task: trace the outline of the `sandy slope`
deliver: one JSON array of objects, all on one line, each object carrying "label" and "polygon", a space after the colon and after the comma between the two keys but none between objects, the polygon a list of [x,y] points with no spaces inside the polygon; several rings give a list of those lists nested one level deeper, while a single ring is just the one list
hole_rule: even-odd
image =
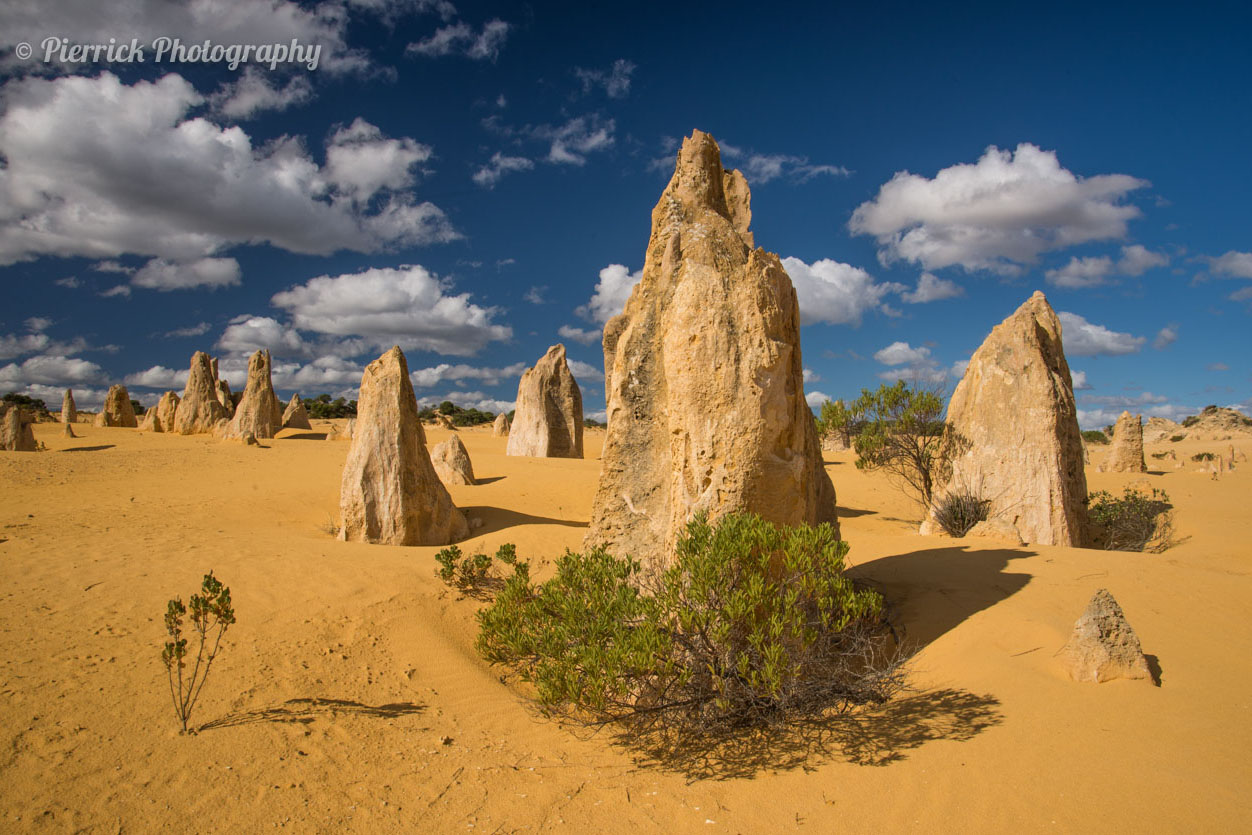
[{"label": "sandy slope", "polygon": [[[1252,464],[1214,481],[1190,465],[1141,477],[1172,496],[1184,542],[1161,556],[918,537],[915,510],[879,475],[859,473],[846,452],[829,457],[852,564],[896,601],[909,638],[922,646],[914,679],[923,690],[882,710],[780,737],[684,772],[647,763],[605,734],[590,736],[543,720],[472,653],[474,600],[458,599],[434,577],[433,549],[340,544],[324,529],[336,513],[339,474],[348,444],[320,441],[321,424],[252,449],[231,443],[78,425],[79,440],[63,439],[52,423],[35,426],[47,454],[0,454],[0,732],[0,828],[6,831],[254,831],[285,827],[304,832],[467,832],[1092,831],[1226,831],[1252,820],[1252,632],[1245,626],[1252,601]],[[590,511],[602,434],[588,433],[586,461],[505,458],[503,441],[482,430],[461,432],[483,485],[450,488],[455,501],[484,522],[470,546],[516,542],[522,556],[549,559],[579,545]],[[238,617],[195,719],[217,724],[194,737],[177,735],[158,655],[166,599],[190,594],[209,568],[232,587]],[[1113,590],[1161,670],[1161,686],[1123,680],[1097,686],[1068,682],[1054,657],[1092,592],[1101,585]],[[1090,486],[1118,490],[1136,477],[1095,473]],[[1184,455],[1229,444],[1150,444]],[[428,429],[431,445],[448,433]]]}]

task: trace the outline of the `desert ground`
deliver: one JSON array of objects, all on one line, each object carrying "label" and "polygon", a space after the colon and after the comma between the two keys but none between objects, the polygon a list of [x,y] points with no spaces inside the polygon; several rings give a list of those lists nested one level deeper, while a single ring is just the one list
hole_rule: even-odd
[{"label": "desert ground", "polygon": [[[1189,461],[1182,470],[1150,457],[1153,452],[1224,451],[1229,440],[1148,443],[1148,475],[1101,474],[1095,469],[1106,449],[1094,449],[1087,475],[1091,491],[1143,481],[1166,490],[1174,505],[1179,544],[1161,554],[1112,552],[918,536],[919,511],[879,473],[857,471],[851,453],[826,453],[853,572],[884,590],[906,639],[919,648],[911,678],[915,690],[886,705],[790,732],[769,734],[709,757],[657,762],[613,733],[563,725],[537,714],[522,685],[506,681],[474,653],[476,599],[462,597],[435,577],[435,549],[340,543],[332,534],[347,443],[322,441],[328,422],[317,421],[312,432],[289,430],[259,446],[77,423],[78,439],[65,439],[54,422],[34,426],[46,453],[0,453],[0,686],[4,747],[0,785],[0,829],[12,832],[245,832],[286,828],[304,832],[770,832],[1238,831],[1252,818],[1252,464],[1214,480]],[[481,522],[464,552],[513,542],[543,578],[565,548],[578,549],[591,512],[603,433],[587,432],[585,460],[506,458],[505,440],[484,428],[461,431],[481,484],[449,488],[455,503]],[[194,715],[199,734],[179,735],[160,658],[166,600],[195,592],[209,569],[231,587],[238,617]],[[1056,657],[1092,593],[1111,589],[1136,630],[1160,681],[1070,682]],[[427,428],[431,447],[449,433]],[[1252,454],[1252,438],[1233,445]]]}]

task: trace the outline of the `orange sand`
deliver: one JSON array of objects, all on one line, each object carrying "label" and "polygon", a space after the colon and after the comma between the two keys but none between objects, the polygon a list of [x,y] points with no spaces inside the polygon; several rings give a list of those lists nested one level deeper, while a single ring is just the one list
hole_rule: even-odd
[{"label": "orange sand", "polygon": [[[338,543],[330,533],[347,444],[319,440],[325,421],[312,432],[290,433],[257,449],[231,443],[77,424],[78,440],[63,439],[55,423],[35,426],[47,454],[0,454],[0,693],[3,697],[0,830],[250,832],[285,827],[304,832],[568,832],[1228,831],[1246,828],[1252,817],[1252,514],[1252,464],[1214,481],[1191,465],[1139,477],[1087,471],[1091,489],[1115,489],[1142,478],[1170,493],[1183,543],[1159,556],[918,537],[916,509],[880,475],[856,471],[849,452],[829,456],[854,571],[882,583],[919,654],[913,679],[921,691],[879,711],[786,737],[707,769],[684,773],[645,762],[606,733],[591,735],[545,720],[472,651],[477,601],[459,598],[434,576],[434,550]],[[543,571],[565,547],[578,548],[590,512],[603,434],[588,432],[586,461],[507,458],[488,429],[461,432],[483,485],[450,488],[455,502],[484,523],[464,550],[512,542]],[[159,657],[165,601],[192,593],[209,568],[232,588],[238,618],[193,719],[220,725],[190,737],[178,736]],[[1162,671],[1160,688],[1143,681],[1068,682],[1055,656],[1094,589],[1111,589]],[[1149,444],[1149,451],[1226,450],[1229,441]],[[448,433],[428,429],[432,446]]]}]

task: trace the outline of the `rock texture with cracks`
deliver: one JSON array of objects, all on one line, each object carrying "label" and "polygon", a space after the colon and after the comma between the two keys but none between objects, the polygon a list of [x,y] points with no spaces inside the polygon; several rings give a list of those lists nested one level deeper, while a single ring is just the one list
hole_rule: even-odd
[{"label": "rock texture with cracks", "polygon": [[581,392],[568,366],[564,345],[552,345],[535,366],[524,371],[519,383],[515,412],[509,431],[506,454],[512,456],[583,458],[583,416]]}]

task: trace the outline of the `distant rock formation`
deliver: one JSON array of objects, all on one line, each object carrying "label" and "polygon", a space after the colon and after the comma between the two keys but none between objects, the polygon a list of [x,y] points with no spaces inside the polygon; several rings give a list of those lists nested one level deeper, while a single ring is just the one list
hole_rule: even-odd
[{"label": "distant rock formation", "polygon": [[298,393],[292,396],[282,416],[282,428],[287,429],[312,429],[308,414]]},{"label": "distant rock formation", "polygon": [[0,450],[18,452],[29,452],[38,451],[38,445],[34,437],[32,426],[35,418],[18,405],[5,403],[0,405]]},{"label": "distant rock formation", "polygon": [[[948,407],[948,423],[969,446],[955,457],[950,478],[934,492],[939,497],[949,489],[975,490],[990,502],[987,516],[1011,523],[1024,542],[1082,547],[1087,537],[1086,486],[1083,445],[1078,425],[1070,371],[1063,352],[1060,321],[1042,293],[1037,291],[1016,311],[995,328],[973,355]],[[929,533],[936,524],[932,516],[923,523],[922,533]]]},{"label": "distant rock formation", "polygon": [[[671,560],[677,535],[696,512],[707,511],[712,519],[733,511],[750,511],[778,524],[829,523],[837,529],[835,490],[825,470],[813,415],[805,400],[797,294],[777,255],[753,247],[749,188],[741,172],[723,170],[719,147],[710,135],[697,131],[683,142],[673,176],[654,209],[642,275],[622,313],[606,324],[603,340],[608,420],[600,476],[585,546],[604,545],[613,553],[664,564]],[[520,398],[510,443],[520,434],[524,404]]]},{"label": "distant rock formation", "polygon": [[427,450],[405,357],[396,346],[366,367],[361,384],[355,429],[341,481],[340,509],[342,518],[341,539],[395,545],[445,545],[468,536],[469,528],[465,517],[455,506],[434,469]]},{"label": "distant rock formation", "polygon": [[103,408],[96,418],[94,423],[98,427],[116,427],[137,428],[138,423],[126,386],[119,384],[114,384],[108,391]]},{"label": "distant rock formation", "polygon": [[1181,424],[1165,418],[1157,417],[1150,417],[1143,428],[1142,433],[1144,443],[1153,443],[1180,435],[1186,434]]},{"label": "distant rock formation", "polygon": [[239,439],[250,433],[257,439],[272,438],[283,428],[283,409],[273,389],[271,368],[272,364],[270,352],[263,349],[255,352],[249,359],[248,374],[243,395],[227,428],[221,435],[226,438]]},{"label": "distant rock formation", "polygon": [[1074,681],[1102,682],[1117,678],[1138,679],[1151,678],[1151,672],[1137,635],[1127,620],[1120,606],[1107,589],[1098,589],[1075,624],[1072,634],[1062,653],[1069,674]]},{"label": "distant rock formation", "polygon": [[226,409],[218,399],[214,371],[216,363],[208,354],[198,351],[192,355],[188,379],[176,410],[172,431],[181,435],[201,434],[213,432],[217,423],[227,416]]},{"label": "distant rock formation", "polygon": [[514,416],[505,453],[511,456],[583,458],[583,416],[581,392],[567,364],[565,348],[562,344],[551,346],[535,366],[524,371],[519,385]]},{"label": "distant rock formation", "polygon": [[493,424],[493,435],[497,437],[505,437],[509,435],[510,429],[510,424],[507,415],[501,412],[496,418]]},{"label": "distant rock formation", "polygon": [[174,432],[173,428],[180,399],[175,391],[166,391],[157,403],[147,411],[140,425],[140,429],[161,433]]},{"label": "distant rock formation", "polygon": [[339,441],[352,440],[354,434],[356,419],[350,417],[342,428],[337,429],[332,425],[327,432],[326,440]]},{"label": "distant rock formation", "polygon": [[77,410],[73,394],[71,389],[66,389],[63,398],[61,413],[61,422],[69,424],[77,422]]},{"label": "distant rock formation", "polygon": [[1131,415],[1128,411],[1123,411],[1115,424],[1110,451],[1099,467],[1100,472],[1128,472],[1139,473],[1147,471],[1143,448],[1143,431],[1140,415]]},{"label": "distant rock formation", "polygon": [[457,428],[450,418],[443,414],[437,412],[435,415],[435,423],[441,428],[455,432]]},{"label": "distant rock formation", "polygon": [[469,454],[458,433],[437,445],[431,451],[431,459],[435,469],[444,485],[474,485],[476,482]]}]

